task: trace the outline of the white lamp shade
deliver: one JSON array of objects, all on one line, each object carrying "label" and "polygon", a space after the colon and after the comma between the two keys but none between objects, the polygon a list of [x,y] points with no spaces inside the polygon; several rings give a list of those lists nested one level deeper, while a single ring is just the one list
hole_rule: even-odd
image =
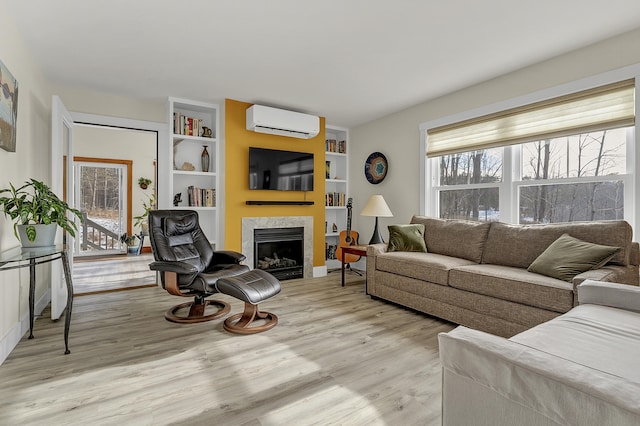
[{"label": "white lamp shade", "polygon": [[363,216],[386,217],[392,217],[393,214],[382,196],[383,195],[372,195],[362,210],[360,214]]}]

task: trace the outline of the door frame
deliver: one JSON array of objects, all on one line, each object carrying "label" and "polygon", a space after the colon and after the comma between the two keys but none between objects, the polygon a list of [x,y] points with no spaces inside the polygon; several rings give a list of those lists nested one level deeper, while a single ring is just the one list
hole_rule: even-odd
[{"label": "door frame", "polygon": [[[136,130],[148,131],[156,133],[156,147],[157,159],[156,164],[170,164],[170,153],[163,150],[163,141],[169,140],[169,124],[166,122],[157,122],[131,119],[87,113],[69,111],[74,124],[99,125],[103,126]],[[158,176],[157,169],[155,178],[157,183],[156,190],[158,208],[168,208],[171,204],[168,187],[168,176]],[[55,173],[63,173],[62,161],[52,160],[52,175],[56,177]],[[61,103],[60,97],[54,95]],[[56,153],[54,146],[52,154]],[[52,132],[57,128],[54,126]]]},{"label": "door frame", "polygon": [[[74,122],[73,118],[60,98],[54,95],[52,99],[51,126],[51,189],[56,193],[61,195],[66,192],[66,197],[62,195],[69,205],[74,206],[72,187],[74,178],[64,180],[64,170],[71,167],[71,158],[73,151],[73,132]],[[61,265],[56,262],[51,264],[51,285],[50,289],[51,309],[51,320],[59,319],[67,306],[68,300],[67,287],[63,285],[65,281]],[[69,275],[68,279],[72,279],[73,271],[73,264],[71,260],[73,256],[74,239],[69,232],[56,234],[56,244],[66,240],[69,263]],[[77,218],[73,217],[74,224],[78,223]]]},{"label": "door frame", "polygon": [[[75,124],[95,125],[133,130],[147,131],[156,133],[156,147],[157,159],[156,164],[169,164],[170,158],[170,153],[162,151],[163,141],[169,140],[169,123],[139,120],[85,113],[70,111]],[[156,166],[156,176],[154,176],[156,183],[156,188],[157,204],[158,208],[168,208],[172,206],[168,188],[168,176],[159,176],[157,172],[158,168]]]},{"label": "door frame", "polygon": [[[133,160],[124,160],[105,158],[84,157],[78,156],[74,156],[73,163],[74,169],[77,162],[99,163],[108,164],[117,164],[126,166],[127,170],[127,177],[126,188],[127,192],[126,207],[126,231],[129,236],[132,232],[132,224],[133,220],[132,213],[132,172]],[[66,180],[67,172],[65,167],[64,177]],[[77,256],[82,254],[79,250],[76,254]],[[86,253],[85,252],[84,256],[91,255]],[[93,255],[100,254],[98,253],[93,253]],[[126,250],[122,252],[126,254]]]}]

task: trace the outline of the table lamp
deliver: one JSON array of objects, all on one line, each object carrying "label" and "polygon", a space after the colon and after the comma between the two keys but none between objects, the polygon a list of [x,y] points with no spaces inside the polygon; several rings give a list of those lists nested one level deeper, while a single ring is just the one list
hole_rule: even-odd
[{"label": "table lamp", "polygon": [[366,216],[375,217],[375,228],[369,244],[374,244],[383,243],[384,241],[380,233],[378,225],[378,217],[392,217],[393,215],[382,195],[372,195],[361,212],[361,216]]}]

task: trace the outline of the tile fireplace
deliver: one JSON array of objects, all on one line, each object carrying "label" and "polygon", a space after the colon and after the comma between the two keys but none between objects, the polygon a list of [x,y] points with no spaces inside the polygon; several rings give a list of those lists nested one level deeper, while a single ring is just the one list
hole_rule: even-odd
[{"label": "tile fireplace", "polygon": [[283,216],[281,217],[248,217],[242,218],[242,251],[247,257],[244,263],[250,267],[264,269],[273,274],[278,278],[282,280],[297,278],[313,278],[313,216]]}]

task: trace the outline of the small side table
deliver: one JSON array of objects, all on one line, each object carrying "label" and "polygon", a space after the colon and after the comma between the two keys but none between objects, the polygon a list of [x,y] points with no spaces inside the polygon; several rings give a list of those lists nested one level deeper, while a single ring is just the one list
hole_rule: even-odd
[{"label": "small side table", "polygon": [[28,267],[30,272],[29,295],[29,314],[30,326],[28,339],[33,339],[35,286],[36,282],[36,265],[47,263],[59,259],[62,263],[67,290],[67,301],[65,311],[65,321],[64,332],[65,354],[70,354],[68,343],[69,331],[73,301],[73,288],[70,271],[70,266],[68,253],[64,245],[54,245],[56,246],[29,248],[31,249],[24,249],[17,247],[0,253],[0,271],[16,269]]},{"label": "small side table", "polygon": [[357,255],[363,257],[367,257],[367,246],[358,246],[354,245],[352,246],[345,246],[341,247],[342,252],[341,257],[341,284],[343,288],[345,285],[345,254],[350,254]]}]

